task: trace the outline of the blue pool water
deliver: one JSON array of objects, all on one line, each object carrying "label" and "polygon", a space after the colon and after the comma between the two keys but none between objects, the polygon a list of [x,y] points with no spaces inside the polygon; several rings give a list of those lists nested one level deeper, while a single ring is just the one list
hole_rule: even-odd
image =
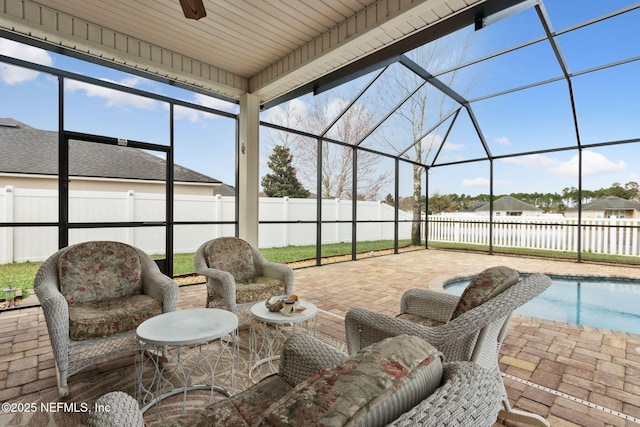
[{"label": "blue pool water", "polygon": [[[538,297],[519,308],[515,313],[551,320],[640,334],[640,281],[635,280],[600,278],[587,278],[552,276],[552,285]],[[471,279],[463,279],[445,283],[445,290],[449,293],[460,296]]]}]

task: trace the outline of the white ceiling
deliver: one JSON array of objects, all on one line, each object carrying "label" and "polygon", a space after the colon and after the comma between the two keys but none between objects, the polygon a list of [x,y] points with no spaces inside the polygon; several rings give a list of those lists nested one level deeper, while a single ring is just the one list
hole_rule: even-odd
[{"label": "white ceiling", "polygon": [[203,0],[208,15],[199,21],[185,19],[178,0],[0,0],[0,35],[27,36],[35,40],[137,69],[234,100],[248,92],[259,96],[261,102],[270,101],[344,66],[361,59],[485,1],[475,0]]}]

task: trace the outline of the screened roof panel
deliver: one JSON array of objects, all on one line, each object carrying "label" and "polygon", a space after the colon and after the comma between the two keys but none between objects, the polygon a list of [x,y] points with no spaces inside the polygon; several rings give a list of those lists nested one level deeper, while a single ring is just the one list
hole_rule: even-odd
[{"label": "screened roof panel", "polygon": [[472,108],[492,153],[495,156],[551,149],[571,146],[576,147],[577,143],[567,83],[564,80],[530,88],[479,101],[472,104]]},{"label": "screened roof panel", "polygon": [[565,29],[622,9],[629,7],[638,6],[637,1],[633,0],[618,0],[596,1],[574,0],[544,0],[544,5],[553,24],[553,29],[557,31]]},{"label": "screened roof panel", "polygon": [[[422,140],[422,145],[427,147],[428,151],[423,156],[426,165],[432,165],[435,158],[442,156],[442,146],[445,137],[449,134],[450,130],[455,122],[455,118],[457,117],[457,112],[447,117],[441,124],[437,126],[426,136]],[[412,147],[407,151],[415,157],[415,147]],[[452,151],[459,151],[456,145],[449,147]]]},{"label": "screened roof panel", "polygon": [[570,69],[573,73],[597,67],[634,57],[640,56],[640,44],[637,37],[633,38],[631,34],[635,33],[640,19],[640,8],[623,15],[619,15],[567,33],[557,36],[558,41],[563,51]]},{"label": "screened roof panel", "polygon": [[[407,69],[399,63],[395,63],[375,74],[369,74],[372,78],[365,87],[365,90],[335,123],[327,134],[333,137],[340,137],[340,129],[355,125],[360,127],[360,140],[344,141],[353,144],[358,143],[376,128],[381,121],[402,102],[406,99],[409,93],[415,89],[412,85],[417,86],[425,81],[421,79],[416,79],[414,75],[407,76]],[[403,80],[402,90],[398,90],[398,80]],[[354,124],[354,118],[359,122]]]},{"label": "screened roof panel", "polygon": [[640,115],[640,86],[637,81],[640,74],[640,61],[633,62],[574,77],[573,79],[579,128],[582,144],[586,144],[637,138],[640,134],[640,124],[638,119]]},{"label": "screened roof panel", "polygon": [[[410,152],[415,143],[426,136],[433,127],[453,113],[460,105],[429,84],[425,84],[416,91],[377,128],[359,146],[379,150],[396,155],[406,152]],[[409,159],[420,162],[424,160],[424,156],[410,156]]]},{"label": "screened roof panel", "polygon": [[456,118],[454,123],[443,144],[442,149],[433,163],[435,165],[456,162],[488,158],[487,153],[469,115],[467,110],[463,108]]},{"label": "screened roof panel", "polygon": [[[460,94],[466,94],[466,98],[473,99],[492,94],[505,91],[539,82],[562,77],[562,71],[550,45],[547,40],[491,58],[481,62],[470,65],[458,71],[459,75],[450,79],[452,88]],[[442,77],[449,77],[448,74]]]},{"label": "screened roof panel", "polygon": [[[534,9],[530,8],[505,19],[496,22],[476,32],[473,25],[468,26],[407,53],[408,57],[413,57],[415,53],[425,50],[433,53],[426,69],[433,74],[439,75],[459,66],[514,47],[544,37],[544,33]],[[514,26],[518,28],[518,32],[513,31]],[[445,56],[441,52],[446,52]]]},{"label": "screened roof panel", "polygon": [[[321,134],[327,131],[333,122],[363,88],[367,86],[379,71],[373,71],[352,81],[347,85],[338,86],[316,96],[310,93],[281,104],[275,107],[262,111],[260,117],[262,121],[317,135]],[[337,132],[332,132],[334,138]]]}]

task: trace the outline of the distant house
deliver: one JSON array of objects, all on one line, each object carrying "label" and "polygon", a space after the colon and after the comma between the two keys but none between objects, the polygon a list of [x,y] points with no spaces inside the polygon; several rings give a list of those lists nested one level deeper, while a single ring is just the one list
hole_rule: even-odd
[{"label": "distant house", "polygon": [[[140,149],[75,140],[69,140],[70,190],[95,191],[113,191],[117,192],[131,190],[144,193],[165,193],[166,163],[164,159]],[[17,188],[40,189],[58,189],[58,133],[34,128],[16,120],[8,118],[0,118],[0,188],[10,185]],[[174,164],[174,194],[191,195],[233,195],[236,190],[216,179],[176,164]]]},{"label": "distant house", "polygon": [[[582,218],[640,218],[640,202],[633,200],[629,200],[614,196],[609,196],[582,205]],[[565,210],[565,217],[574,218],[578,218],[578,206]]]},{"label": "distant house", "polygon": [[[499,199],[498,199],[493,202],[493,210],[494,216],[539,216],[542,214],[542,210],[534,206],[509,196],[505,196]],[[485,203],[476,207],[471,211],[479,215],[489,215],[490,211],[490,204],[486,201]]]}]

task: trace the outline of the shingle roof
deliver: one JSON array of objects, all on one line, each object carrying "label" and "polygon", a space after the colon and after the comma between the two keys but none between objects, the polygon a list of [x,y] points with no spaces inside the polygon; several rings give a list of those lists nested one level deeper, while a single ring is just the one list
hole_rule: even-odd
[{"label": "shingle roof", "polygon": [[[510,196],[506,196],[494,201],[493,206],[494,211],[541,211],[541,209],[529,204],[514,198]],[[489,203],[487,203],[475,209],[476,212],[489,211]]]},{"label": "shingle roof", "polygon": [[[608,196],[582,205],[582,211],[593,211],[618,210],[625,210],[634,209],[640,211],[640,202],[621,198],[616,196]],[[572,207],[566,211],[577,211],[578,207]]]},{"label": "shingle roof", "polygon": [[[164,159],[139,149],[74,140],[70,140],[69,145],[70,151],[69,158],[70,175],[75,176],[123,179],[158,180],[164,181],[166,176],[166,163]],[[58,175],[58,133],[34,128],[11,118],[0,118],[0,172],[28,174]],[[174,163],[174,181],[181,182],[220,184],[221,181]]]},{"label": "shingle roof", "polygon": [[221,185],[216,187],[213,191],[214,196],[215,195],[228,196],[235,196],[236,192],[235,187],[222,183]]}]

